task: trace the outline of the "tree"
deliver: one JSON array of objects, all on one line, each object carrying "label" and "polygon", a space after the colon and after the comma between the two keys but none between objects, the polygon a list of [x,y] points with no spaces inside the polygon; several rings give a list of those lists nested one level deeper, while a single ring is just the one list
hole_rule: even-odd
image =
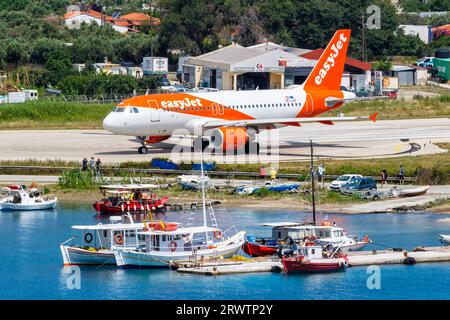
[{"label": "tree", "polygon": [[70,54],[67,47],[63,41],[55,39],[44,38],[40,38],[35,41],[32,45],[31,52],[31,62],[38,64],[45,64],[51,57],[58,58],[69,58]]},{"label": "tree", "polygon": [[50,72],[48,77],[51,84],[55,84],[67,77],[75,73],[73,66],[69,58],[64,58],[51,57],[45,64],[45,68]]},{"label": "tree", "polygon": [[248,46],[256,44],[263,37],[264,33],[263,29],[259,21],[257,10],[255,7],[250,7],[248,10],[246,15],[242,16],[237,27],[238,31],[236,35],[236,42],[244,46]]}]

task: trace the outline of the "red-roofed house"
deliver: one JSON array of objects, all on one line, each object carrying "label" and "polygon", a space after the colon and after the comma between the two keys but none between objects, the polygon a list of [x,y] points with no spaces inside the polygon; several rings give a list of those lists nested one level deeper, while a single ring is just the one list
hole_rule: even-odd
[{"label": "red-roofed house", "polygon": [[83,23],[88,24],[95,23],[99,25],[103,25],[109,22],[113,28],[113,29],[121,33],[126,33],[129,31],[128,24],[122,23],[116,23],[113,18],[107,15],[98,12],[90,9],[86,11],[74,11],[64,14],[63,18],[65,25],[70,29],[79,29]]},{"label": "red-roofed house", "polygon": [[119,17],[113,21],[119,21],[124,24],[126,24],[129,28],[134,30],[138,30],[144,25],[152,25],[156,26],[160,25],[160,19],[151,16],[144,13],[134,12]]},{"label": "red-roofed house", "polygon": [[[352,87],[358,90],[370,84],[371,80],[371,74],[372,64],[365,62],[349,57],[347,57],[344,69],[344,73],[342,81],[342,85],[348,88]],[[324,49],[320,48],[300,55],[300,57],[313,60],[318,60],[323,53]]]}]

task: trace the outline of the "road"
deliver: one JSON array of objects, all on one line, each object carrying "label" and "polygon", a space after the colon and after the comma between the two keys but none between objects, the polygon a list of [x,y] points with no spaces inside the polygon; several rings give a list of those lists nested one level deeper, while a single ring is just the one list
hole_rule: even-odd
[{"label": "road", "polygon": [[[306,124],[301,127],[288,127],[278,130],[265,131],[260,135],[261,151],[260,157],[230,156],[223,157],[222,154],[213,156],[204,155],[208,158],[212,158],[218,162],[269,161],[307,160],[309,156],[309,139],[313,139],[315,150],[315,155],[323,159],[349,159],[395,157],[407,155],[418,155],[438,153],[444,151],[431,143],[440,142],[450,142],[450,118],[440,118],[438,119],[389,120],[374,123],[367,121],[347,122],[337,123],[332,126],[316,123]],[[190,140],[181,141],[175,138],[170,139],[164,145],[170,149],[150,148],[148,154],[142,155],[137,153],[138,144],[134,137],[118,136],[103,130],[5,130],[0,132],[0,160],[19,160],[34,159],[41,160],[54,159],[80,161],[84,157],[100,157],[104,163],[115,163],[123,161],[148,161],[155,157],[163,157],[170,158],[176,161],[190,161],[193,153],[187,152],[181,154],[171,149],[174,145],[178,147],[190,144]],[[267,150],[266,146],[268,134],[273,138],[271,146],[280,146]],[[413,148],[410,143],[415,143]]]}]

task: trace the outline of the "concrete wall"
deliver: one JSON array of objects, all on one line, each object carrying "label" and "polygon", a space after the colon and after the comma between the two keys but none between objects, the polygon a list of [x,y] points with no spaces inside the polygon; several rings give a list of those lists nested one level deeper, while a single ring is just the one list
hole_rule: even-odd
[{"label": "concrete wall", "polygon": [[284,74],[282,74],[270,73],[270,89],[283,89],[284,87]]}]

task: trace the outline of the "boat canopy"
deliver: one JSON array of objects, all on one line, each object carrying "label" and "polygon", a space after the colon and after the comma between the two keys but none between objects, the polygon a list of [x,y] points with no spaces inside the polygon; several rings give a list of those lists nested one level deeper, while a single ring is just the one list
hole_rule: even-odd
[{"label": "boat canopy", "polygon": [[299,226],[304,225],[304,223],[298,222],[275,222],[271,223],[266,223],[262,224],[262,226],[273,227],[286,227]]},{"label": "boat canopy", "polygon": [[175,235],[182,234],[182,235],[186,234],[205,233],[210,232],[214,232],[218,230],[217,228],[205,227],[206,226],[202,226],[198,227],[178,228],[177,230],[171,231],[154,230],[144,231],[138,232],[138,234],[147,235]]},{"label": "boat canopy", "polygon": [[145,228],[143,223],[124,223],[102,224],[100,223],[96,225],[78,225],[72,226],[72,229],[81,230],[118,230],[141,229]]}]

